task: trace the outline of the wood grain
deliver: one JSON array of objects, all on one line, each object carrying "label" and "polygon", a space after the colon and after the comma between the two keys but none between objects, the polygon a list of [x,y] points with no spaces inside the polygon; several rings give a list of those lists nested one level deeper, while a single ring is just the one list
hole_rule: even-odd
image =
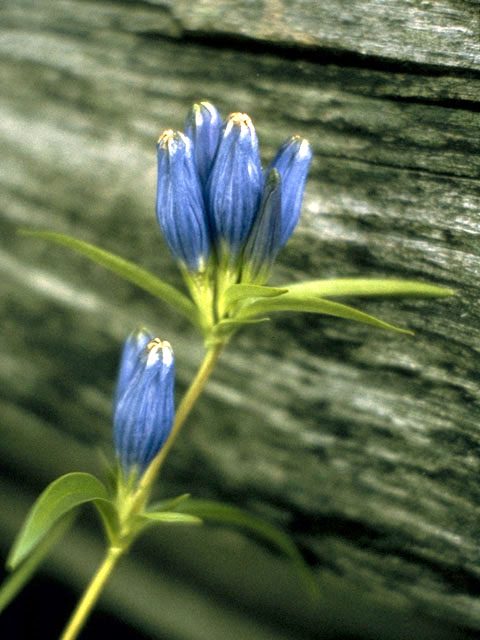
[{"label": "wood grain", "polygon": [[450,0],[436,0],[424,2],[415,2],[407,0],[325,0],[321,2],[314,0],[273,0],[237,2],[233,0],[202,0],[192,3],[187,0],[160,1],[151,3],[169,7],[184,33],[239,37],[287,46],[295,45],[317,50],[319,62],[324,50],[336,52],[348,52],[358,56],[379,57],[388,61],[477,70],[480,64],[480,51],[478,45],[478,36],[480,25],[480,3],[476,0],[457,2]]}]

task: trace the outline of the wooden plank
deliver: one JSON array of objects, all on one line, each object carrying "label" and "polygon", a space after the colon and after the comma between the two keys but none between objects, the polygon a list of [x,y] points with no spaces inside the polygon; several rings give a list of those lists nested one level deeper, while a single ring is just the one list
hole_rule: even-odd
[{"label": "wooden plank", "polygon": [[[65,33],[75,32],[78,37],[84,30],[112,28],[119,31],[179,38],[185,37],[224,42],[228,45],[246,50],[256,42],[261,46],[286,48],[283,53],[303,51],[321,64],[332,57],[362,64],[367,67],[394,64],[399,70],[420,65],[444,74],[458,70],[477,73],[480,68],[480,3],[476,0],[465,0],[453,3],[449,0],[430,0],[421,4],[405,0],[323,0],[294,0],[266,0],[260,3],[255,0],[196,0],[152,0],[126,3],[60,0],[54,3],[4,0],[2,7],[3,30],[11,23],[18,30],[18,20],[25,17],[39,28],[50,23]],[[28,16],[23,15],[28,7]]]},{"label": "wooden plank", "polygon": [[320,63],[324,54],[319,49],[337,54],[352,54],[359,57],[369,56],[403,64],[407,63],[476,70],[480,69],[479,33],[480,29],[480,3],[476,0],[461,2],[438,0],[420,3],[407,0],[324,0],[299,0],[292,2],[285,0],[267,0],[261,3],[254,0],[239,2],[235,0],[202,0],[192,3],[187,0],[172,0],[168,2],[151,0],[153,4],[168,5],[184,31],[190,34],[203,34],[209,37],[241,37],[284,46],[300,46],[316,51],[316,58]]}]

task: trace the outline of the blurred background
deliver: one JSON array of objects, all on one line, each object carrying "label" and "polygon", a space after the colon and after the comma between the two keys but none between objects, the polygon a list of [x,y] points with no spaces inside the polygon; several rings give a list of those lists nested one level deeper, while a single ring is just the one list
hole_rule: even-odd
[{"label": "blurred background", "polygon": [[[122,340],[139,324],[173,343],[177,365],[177,398],[182,395],[202,357],[202,340],[186,322],[165,305],[69,250],[16,234],[20,227],[66,232],[130,259],[182,288],[181,279],[161,237],[154,215],[156,141],[163,128],[182,128],[191,103],[209,99],[223,112],[244,111],[254,119],[265,167],[285,139],[295,134],[308,138],[315,152],[299,227],[280,257],[272,282],[339,277],[384,277],[412,279],[455,287],[458,295],[448,300],[351,300],[359,308],[416,331],[413,338],[321,316],[285,314],[239,333],[228,348],[168,460],[158,486],[158,498],[190,491],[195,497],[214,498],[248,509],[284,530],[292,537],[320,582],[320,602],[309,601],[297,575],[284,559],[233,529],[164,527],[142,537],[113,577],[83,635],[174,640],[353,638],[474,638],[480,629],[479,484],[479,296],[480,162],[479,149],[480,28],[477,2],[382,0],[155,1],[3,0],[0,10],[0,243],[0,409],[0,550],[4,558],[35,496],[58,475],[77,470],[103,474],[103,457],[111,458],[111,401]],[[19,599],[0,618],[0,632],[4,638],[56,638],[102,555],[102,533],[92,509],[84,508],[70,532]]]}]

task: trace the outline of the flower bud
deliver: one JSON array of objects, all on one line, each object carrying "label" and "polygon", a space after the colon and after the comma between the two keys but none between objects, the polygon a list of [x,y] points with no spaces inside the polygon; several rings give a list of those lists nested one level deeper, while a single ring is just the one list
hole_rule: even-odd
[{"label": "flower bud", "polygon": [[211,229],[217,246],[228,255],[231,263],[236,261],[251,230],[258,208],[263,188],[264,179],[260,161],[257,136],[251,120],[247,114],[235,113],[230,115],[225,124],[207,187]]},{"label": "flower bud", "polygon": [[281,179],[279,173],[276,169],[272,169],[268,174],[258,213],[247,241],[243,255],[242,268],[242,282],[249,283],[263,284],[268,278],[274,261],[281,244],[282,220]]},{"label": "flower bud", "polygon": [[205,189],[215,156],[221,134],[222,122],[219,112],[214,106],[207,102],[201,102],[198,104],[194,104],[187,117],[185,128],[185,135],[189,137],[193,144],[194,156],[200,179],[201,185]]},{"label": "flower bud", "polygon": [[157,193],[156,209],[157,219],[169,248],[176,260],[191,272],[203,271],[209,255],[210,249],[208,226],[201,186],[194,160],[191,140],[178,131],[166,130],[159,139],[157,148],[158,162]]},{"label": "flower bud", "polygon": [[[114,440],[117,453],[126,476],[135,470],[140,476],[159,451],[167,439],[173,425],[174,413],[174,362],[173,353],[169,343],[150,336],[144,332],[137,332],[129,337],[125,344],[122,356],[114,412]],[[150,340],[143,346],[146,336]]]},{"label": "flower bud", "polygon": [[282,227],[280,247],[285,245],[297,224],[300,213],[306,179],[312,157],[312,152],[308,140],[295,136],[285,142],[280,148],[269,168],[276,168],[280,174],[282,185]]}]

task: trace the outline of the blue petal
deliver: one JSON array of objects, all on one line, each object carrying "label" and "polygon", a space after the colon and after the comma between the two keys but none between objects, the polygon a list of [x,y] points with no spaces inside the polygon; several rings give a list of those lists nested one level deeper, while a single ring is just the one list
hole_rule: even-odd
[{"label": "blue petal", "polygon": [[122,353],[121,358],[115,394],[114,407],[116,405],[125,391],[134,373],[135,369],[138,364],[140,355],[150,341],[154,337],[143,329],[139,329],[131,334],[125,342]]},{"label": "blue petal", "polygon": [[114,420],[114,438],[116,450],[125,473],[129,474],[135,467],[142,474],[166,441],[173,425],[174,413],[174,360],[170,345],[165,341],[155,339],[150,341],[139,357],[137,365],[125,391],[115,407]]},{"label": "blue petal", "polygon": [[242,281],[253,283],[263,284],[267,279],[278,251],[281,246],[282,218],[282,203],[281,199],[282,189],[280,174],[276,169],[272,169],[268,175],[258,214],[246,244],[243,256]]},{"label": "blue petal", "polygon": [[158,167],[156,211],[157,219],[169,248],[175,259],[191,271],[196,272],[203,269],[209,256],[210,246],[207,217],[200,182],[194,160],[191,140],[178,131],[166,130],[158,141]]},{"label": "blue petal", "polygon": [[295,136],[286,141],[280,148],[270,167],[279,170],[282,182],[282,229],[280,246],[284,246],[291,235],[297,223],[300,214],[305,184],[312,156],[312,152],[308,140]]},{"label": "blue petal", "polygon": [[227,248],[232,261],[236,260],[251,230],[260,201],[264,180],[259,154],[256,133],[248,114],[235,113],[230,115],[224,127],[223,134],[218,147],[208,186],[210,222],[213,235],[217,246]]},{"label": "blue petal", "polygon": [[185,134],[192,140],[194,151],[194,155],[201,183],[204,190],[205,190],[217,149],[220,138],[222,126],[221,118],[217,109],[211,104],[207,102],[201,102],[198,104],[194,104],[187,117],[185,128]]}]

